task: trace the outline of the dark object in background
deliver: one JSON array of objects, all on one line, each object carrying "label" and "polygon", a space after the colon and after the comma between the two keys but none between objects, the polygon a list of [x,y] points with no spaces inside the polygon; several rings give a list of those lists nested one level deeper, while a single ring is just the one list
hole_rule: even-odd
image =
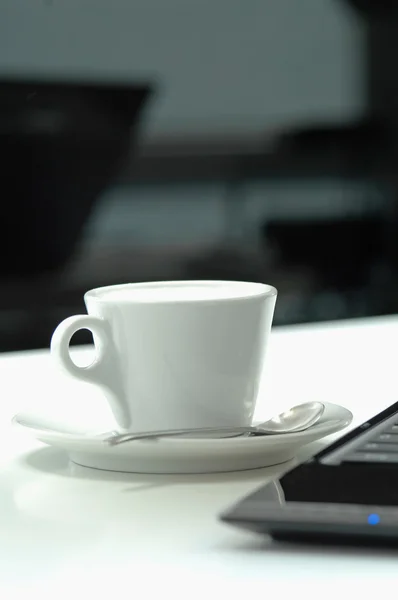
[{"label": "dark object in background", "polygon": [[365,168],[369,176],[375,165],[382,164],[391,151],[392,145],[391,133],[387,125],[375,119],[363,118],[348,124],[332,125],[325,123],[313,123],[309,126],[299,127],[282,133],[278,138],[275,147],[280,153],[294,156],[321,156],[330,161],[340,162],[341,173],[358,171]]},{"label": "dark object in background", "polygon": [[267,245],[271,247],[276,254],[278,263],[290,266],[305,266],[313,270],[319,286],[331,289],[353,289],[364,286],[368,283],[371,269],[385,258],[385,236],[386,226],[385,219],[379,214],[371,214],[355,218],[319,220],[314,219],[277,222],[269,222],[264,227],[264,235]]},{"label": "dark object in background", "polygon": [[131,141],[132,127],[137,124],[140,113],[149,92],[149,87],[132,85],[108,84],[83,84],[75,82],[54,82],[34,80],[29,81],[3,78],[0,82],[0,170],[2,186],[0,252],[0,276],[14,278],[27,275],[37,275],[62,268],[74,251],[94,203],[110,182],[122,158],[127,155]]},{"label": "dark object in background", "polygon": [[192,279],[236,280],[248,281],[268,281],[268,263],[267,256],[253,252],[246,251],[238,247],[226,247],[216,247],[188,261],[185,265],[185,279]]},{"label": "dark object in background", "polygon": [[398,5],[396,0],[347,0],[350,5],[354,8],[359,11],[359,13],[367,17],[376,18],[374,17],[394,18],[398,13]]}]

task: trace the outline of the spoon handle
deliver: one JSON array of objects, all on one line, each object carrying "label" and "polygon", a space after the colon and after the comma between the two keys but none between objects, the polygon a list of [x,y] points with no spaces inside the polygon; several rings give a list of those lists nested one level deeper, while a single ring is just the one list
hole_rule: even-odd
[{"label": "spoon handle", "polygon": [[149,439],[156,439],[162,437],[169,437],[182,436],[193,433],[204,434],[218,433],[223,434],[227,433],[236,434],[255,432],[261,431],[262,433],[267,434],[267,432],[261,430],[257,427],[253,426],[227,426],[225,427],[216,427],[194,428],[167,430],[161,430],[149,432],[131,433],[124,433],[120,434],[116,432],[112,435],[106,438],[104,442],[112,446],[114,446],[133,441]]}]

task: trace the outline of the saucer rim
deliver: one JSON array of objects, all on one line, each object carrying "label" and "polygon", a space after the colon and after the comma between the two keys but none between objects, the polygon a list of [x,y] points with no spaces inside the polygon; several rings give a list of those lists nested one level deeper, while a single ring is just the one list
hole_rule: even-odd
[{"label": "saucer rim", "polygon": [[[321,421],[303,431],[280,434],[274,434],[267,436],[239,436],[215,438],[173,437],[158,438],[157,443],[166,444],[172,446],[178,446],[182,444],[188,446],[208,446],[209,443],[213,445],[234,446],[238,443],[244,445],[248,445],[264,443],[275,445],[282,445],[296,442],[301,443],[303,438],[321,438],[344,429],[352,423],[353,415],[351,411],[341,405],[333,403],[326,404],[340,410],[342,415],[323,422]],[[105,436],[109,435],[111,430],[100,433],[89,432],[85,433],[64,432],[48,427],[44,429],[37,427],[32,427],[19,422],[18,418],[24,414],[20,411],[11,418],[12,426],[25,432],[30,432],[32,436],[36,438],[46,437],[71,443],[94,444],[104,444]],[[144,444],[153,443],[153,440],[138,440],[128,445],[130,447]],[[262,422],[255,420],[253,424]],[[42,442],[47,444],[50,442]]]},{"label": "saucer rim", "polygon": [[104,443],[104,438],[84,435],[75,436],[49,430],[40,430],[20,424],[18,420],[19,413],[13,419],[14,426],[21,430],[20,434],[29,436],[42,445],[52,447],[66,453],[71,463],[82,467],[105,471],[121,472],[133,474],[160,475],[168,476],[227,473],[267,468],[276,465],[286,463],[295,457],[302,447],[344,430],[351,422],[353,417],[351,411],[338,405],[331,404],[344,418],[333,418],[332,414],[327,421],[301,432],[272,436],[217,438],[159,438],[155,444],[148,439],[112,447]]}]

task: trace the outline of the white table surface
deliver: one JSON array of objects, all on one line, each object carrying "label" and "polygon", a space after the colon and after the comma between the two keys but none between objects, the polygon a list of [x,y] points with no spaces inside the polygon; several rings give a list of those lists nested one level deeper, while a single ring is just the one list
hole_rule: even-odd
[{"label": "white table surface", "polygon": [[[206,476],[149,476],[106,473],[69,465],[63,453],[33,441],[12,429],[8,421],[20,409],[40,407],[42,411],[69,405],[80,407],[85,419],[94,406],[107,418],[107,410],[98,391],[66,378],[54,369],[47,351],[0,355],[0,378],[2,394],[0,409],[0,598],[84,598],[89,594],[110,598],[150,598],[170,594],[173,598],[206,597],[214,598],[263,597],[291,592],[311,598],[332,590],[369,597],[398,580],[398,553],[379,551],[318,549],[277,545],[253,534],[239,531],[218,522],[217,516],[220,511],[282,470],[278,467],[242,473]],[[256,416],[261,418],[293,403],[316,399],[341,403],[353,411],[356,424],[398,400],[397,391],[398,317],[315,326],[283,328],[273,332]],[[319,450],[319,442],[304,452]]]}]

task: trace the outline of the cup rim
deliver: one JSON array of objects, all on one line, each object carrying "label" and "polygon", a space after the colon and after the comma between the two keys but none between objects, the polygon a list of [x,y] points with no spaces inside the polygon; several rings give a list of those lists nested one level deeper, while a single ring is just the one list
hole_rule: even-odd
[{"label": "cup rim", "polygon": [[126,288],[130,289],[157,288],[166,287],[203,286],[234,286],[238,289],[243,288],[248,291],[239,295],[227,297],[201,298],[189,300],[185,298],[166,299],[152,299],[148,302],[141,298],[132,298],[131,296],[124,301],[121,297],[118,302],[126,302],[130,304],[180,304],[200,303],[202,304],[247,301],[261,297],[276,297],[278,293],[277,289],[273,286],[265,283],[245,281],[223,280],[174,280],[170,281],[155,281],[132,283],[125,283],[98,287],[88,290],[84,295],[84,300],[92,299],[101,302],[114,302],[114,299],[107,298],[108,293]]}]

